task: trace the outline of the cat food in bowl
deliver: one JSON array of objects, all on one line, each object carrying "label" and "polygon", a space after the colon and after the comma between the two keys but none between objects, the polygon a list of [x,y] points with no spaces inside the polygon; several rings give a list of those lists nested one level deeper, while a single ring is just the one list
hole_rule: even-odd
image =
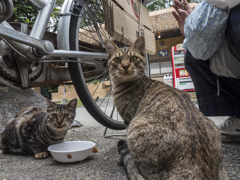
[{"label": "cat food in bowl", "polygon": [[74,162],[81,161],[88,157],[92,152],[92,150],[95,145],[95,143],[94,142],[86,141],[68,141],[70,142],[65,142],[57,144],[52,145],[48,147],[48,150],[52,155],[54,159],[60,162],[66,163],[70,162]]}]

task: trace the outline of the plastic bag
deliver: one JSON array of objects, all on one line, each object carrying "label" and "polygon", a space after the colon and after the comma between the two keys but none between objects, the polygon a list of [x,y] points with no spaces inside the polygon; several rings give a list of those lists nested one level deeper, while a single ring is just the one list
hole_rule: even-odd
[{"label": "plastic bag", "polygon": [[216,7],[223,9],[230,9],[234,7],[240,3],[240,0],[202,0],[202,2],[205,2],[210,4]]},{"label": "plastic bag", "polygon": [[186,19],[184,29],[185,37],[183,47],[191,52],[194,58],[199,59],[206,60],[210,58],[217,50],[221,45],[224,39],[224,35],[227,25],[228,13],[223,10],[213,6],[205,2],[196,5],[195,9],[192,12]]},{"label": "plastic bag", "polygon": [[215,74],[218,76],[222,76],[227,77],[240,79],[240,61],[237,60],[231,53],[228,48],[226,40],[225,40],[217,51],[210,59],[210,70]]}]

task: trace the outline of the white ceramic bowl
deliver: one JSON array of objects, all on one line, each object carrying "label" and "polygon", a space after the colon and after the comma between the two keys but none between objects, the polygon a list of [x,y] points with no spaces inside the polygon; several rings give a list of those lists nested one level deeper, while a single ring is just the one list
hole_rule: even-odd
[{"label": "white ceramic bowl", "polygon": [[60,162],[66,163],[71,162],[75,162],[83,160],[89,156],[92,152],[92,150],[95,145],[95,143],[94,142],[86,141],[68,141],[70,142],[65,142],[57,144],[52,145],[48,147],[48,150],[52,155],[54,159]]}]

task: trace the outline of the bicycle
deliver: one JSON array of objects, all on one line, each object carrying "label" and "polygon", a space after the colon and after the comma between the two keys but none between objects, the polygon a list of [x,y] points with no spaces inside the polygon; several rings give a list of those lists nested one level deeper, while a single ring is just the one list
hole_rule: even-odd
[{"label": "bicycle", "polygon": [[[94,95],[100,84],[100,82],[92,94],[89,92],[87,83],[96,80],[101,82],[108,81],[109,77],[107,67],[107,55],[104,46],[104,40],[110,37],[103,28],[104,22],[104,14],[101,2],[100,0],[66,0],[61,9],[58,23],[57,44],[52,41],[42,39],[50,33],[46,29],[50,17],[56,0],[31,0],[40,10],[31,31],[28,26],[22,24],[18,28],[14,23],[10,25],[5,20],[10,17],[13,12],[13,5],[11,0],[0,1],[0,36],[2,40],[0,42],[0,81],[10,86],[17,87],[24,89],[49,84],[60,84],[71,79],[80,99],[87,110],[99,123],[108,128],[118,130],[125,129],[123,122],[120,118],[111,99],[112,89],[110,88],[105,98],[101,99]],[[92,38],[95,43],[90,43],[79,41],[82,33],[85,33],[85,37]],[[71,77],[69,77],[65,67],[63,65],[68,62],[68,67]],[[148,61],[146,71],[149,76],[149,63]],[[111,109],[107,109],[109,106],[108,102],[112,103]],[[58,64],[57,68],[52,67]],[[103,107],[104,102],[106,106]]]}]

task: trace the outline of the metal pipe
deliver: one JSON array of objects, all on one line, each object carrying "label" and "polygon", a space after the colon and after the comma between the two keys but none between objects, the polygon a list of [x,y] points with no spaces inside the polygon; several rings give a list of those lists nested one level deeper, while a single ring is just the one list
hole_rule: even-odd
[{"label": "metal pipe", "polygon": [[7,19],[11,17],[14,11],[14,7],[12,1],[13,0],[3,0],[3,1],[1,0],[0,3],[0,23]]},{"label": "metal pipe", "polygon": [[55,4],[56,0],[47,0],[47,5],[42,8],[39,12],[36,19],[30,34],[30,36],[41,40],[43,37],[45,33],[46,28],[48,23]]},{"label": "metal pipe", "polygon": [[[69,36],[70,18],[72,16],[60,16],[58,20],[58,24],[57,41],[57,45],[58,49],[70,50],[69,43]],[[61,8],[61,10],[60,14],[62,14],[69,13],[73,2],[72,0],[65,0]]]},{"label": "metal pipe", "polygon": [[140,2],[140,12],[139,17],[140,15],[139,20],[139,36],[141,36],[141,26],[142,12],[142,0]]},{"label": "metal pipe", "polygon": [[46,6],[47,2],[46,4],[46,0],[30,0],[31,2],[39,8],[41,9]]},{"label": "metal pipe", "polygon": [[14,28],[6,21],[4,21],[1,23],[0,24],[10,29],[14,30]]},{"label": "metal pipe", "polygon": [[75,51],[59,50],[53,50],[55,51],[51,54],[46,56],[47,58],[50,57],[60,57],[77,58],[85,58],[102,59],[106,59],[108,58],[107,53],[101,53],[89,52],[79,51]]}]

